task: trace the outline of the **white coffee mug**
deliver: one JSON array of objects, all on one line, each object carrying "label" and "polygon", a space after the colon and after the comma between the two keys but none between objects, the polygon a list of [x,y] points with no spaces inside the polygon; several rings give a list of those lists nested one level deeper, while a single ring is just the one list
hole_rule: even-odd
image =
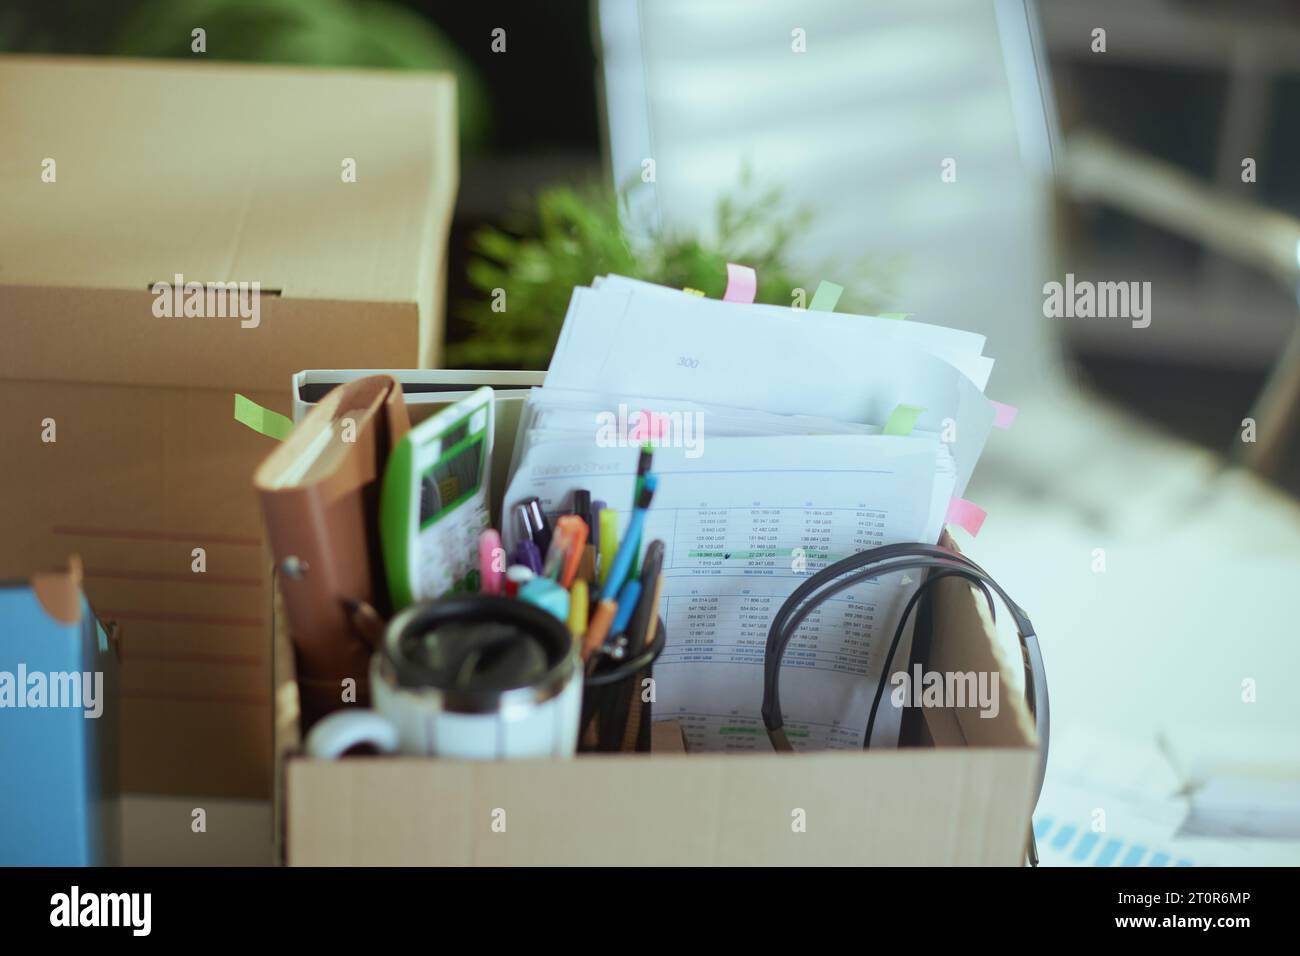
[{"label": "white coffee mug", "polygon": [[369,744],[381,752],[481,760],[572,755],[576,751],[583,679],[580,657],[568,629],[553,616],[528,603],[496,596],[466,595],[414,605],[394,618],[369,666],[373,709],[340,710],[316,723],[307,736],[306,749],[311,756],[333,758],[360,744]]}]

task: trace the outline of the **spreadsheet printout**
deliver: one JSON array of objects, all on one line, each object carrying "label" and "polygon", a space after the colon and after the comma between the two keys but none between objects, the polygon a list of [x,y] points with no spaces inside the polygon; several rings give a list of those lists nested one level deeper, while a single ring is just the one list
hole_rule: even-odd
[{"label": "spreadsheet printout", "polygon": [[[654,667],[654,718],[682,720],[692,750],[770,750],[760,713],[764,648],[772,617],[797,585],[830,562],[885,543],[937,540],[954,480],[951,457],[937,440],[883,436],[835,435],[708,439],[706,454],[689,459],[681,449],[658,448],[653,462],[660,481],[642,539],[662,538],[666,545],[661,613],[667,629],[668,645]],[[811,614],[787,648],[781,680],[787,732],[797,750],[861,747],[869,708],[900,612],[916,586],[899,572],[842,592]],[[597,448],[589,441],[546,441],[528,450],[506,493],[506,507],[536,495],[548,512],[561,512],[577,487],[618,508],[625,526],[635,476],[636,448]],[[878,717],[872,745],[896,745],[900,712],[889,704],[888,687]],[[895,671],[906,666],[906,646],[894,660]]]}]

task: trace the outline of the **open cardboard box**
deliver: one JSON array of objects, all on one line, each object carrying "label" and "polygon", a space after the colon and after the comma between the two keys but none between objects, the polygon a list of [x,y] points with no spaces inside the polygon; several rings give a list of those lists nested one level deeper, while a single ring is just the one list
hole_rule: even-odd
[{"label": "open cardboard box", "polygon": [[[289,410],[283,386],[297,367],[432,364],[440,337],[445,242],[456,190],[455,83],[450,75],[185,62],[55,58],[0,55],[0,120],[8,149],[0,168],[0,310],[6,342],[0,350],[0,429],[6,502],[0,513],[0,577],[22,579],[77,552],[85,562],[85,591],[102,618],[122,624],[121,778],[124,791],[264,799],[272,790],[270,584],[260,510],[248,478],[274,442],[233,419],[234,392],[282,413]],[[178,275],[210,292],[216,315],[165,314],[166,288]],[[241,318],[216,286],[260,282],[257,317]],[[355,161],[356,182],[346,181],[347,161]]]},{"label": "open cardboard box", "polygon": [[983,601],[964,583],[950,578],[937,584],[917,623],[914,645],[931,671],[999,672],[1000,706],[996,717],[981,717],[976,707],[905,711],[902,749],[809,754],[694,754],[658,749],[663,727],[650,754],[585,754],[569,759],[473,762],[421,757],[357,757],[331,761],[301,756],[292,649],[283,614],[275,614],[276,846],[278,861],[294,865],[944,865],[1020,865],[1029,830],[1038,755],[1033,722],[1021,697],[1020,663],[1003,660]]}]

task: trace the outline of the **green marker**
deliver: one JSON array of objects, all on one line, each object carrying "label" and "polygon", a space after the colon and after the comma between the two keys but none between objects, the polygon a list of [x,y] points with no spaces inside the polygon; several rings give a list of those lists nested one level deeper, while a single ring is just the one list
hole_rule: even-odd
[{"label": "green marker", "polygon": [[599,580],[602,586],[607,577],[619,547],[618,513],[615,509],[607,507],[600,510],[599,515],[599,538],[600,542],[599,555]]}]

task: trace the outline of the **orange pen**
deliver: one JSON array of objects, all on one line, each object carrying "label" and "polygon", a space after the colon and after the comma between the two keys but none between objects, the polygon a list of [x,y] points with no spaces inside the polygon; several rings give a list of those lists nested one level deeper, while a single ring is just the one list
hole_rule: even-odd
[{"label": "orange pen", "polygon": [[610,600],[603,600],[598,603],[588,623],[587,630],[584,636],[582,646],[582,657],[585,662],[589,662],[592,656],[608,636],[610,628],[617,613],[618,605],[616,601]]},{"label": "orange pen", "polygon": [[583,555],[589,531],[587,524],[583,519],[575,515],[565,515],[557,519],[556,531],[564,535],[565,545],[565,555],[563,567],[559,583],[566,588],[571,587]]}]

